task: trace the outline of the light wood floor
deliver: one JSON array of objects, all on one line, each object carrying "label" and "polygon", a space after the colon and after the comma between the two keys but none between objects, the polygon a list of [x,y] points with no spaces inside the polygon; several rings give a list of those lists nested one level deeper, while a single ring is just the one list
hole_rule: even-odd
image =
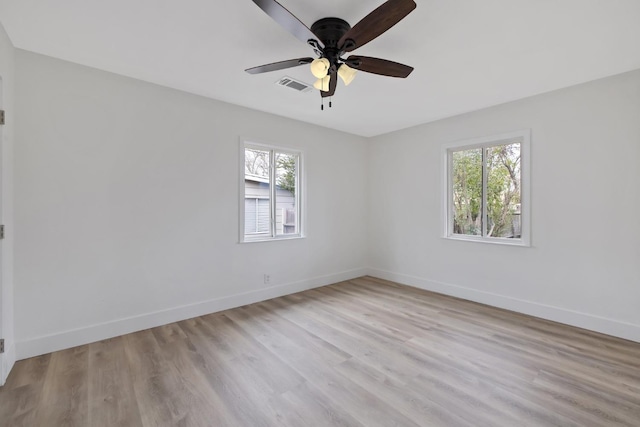
[{"label": "light wood floor", "polygon": [[367,277],[189,320],[18,362],[0,393],[0,426],[250,426],[368,426],[640,426],[640,344],[635,343]]}]

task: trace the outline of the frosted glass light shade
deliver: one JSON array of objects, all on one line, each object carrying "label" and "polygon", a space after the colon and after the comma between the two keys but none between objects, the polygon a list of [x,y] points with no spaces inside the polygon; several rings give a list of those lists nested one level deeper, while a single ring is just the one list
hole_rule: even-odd
[{"label": "frosted glass light shade", "polygon": [[352,82],[356,75],[357,71],[357,70],[350,67],[346,64],[342,64],[339,68],[338,70],[338,74],[343,81],[346,86],[347,86]]},{"label": "frosted glass light shade", "polygon": [[328,92],[329,90],[329,85],[331,76],[329,75],[324,76],[326,77],[320,78],[314,83],[314,88],[319,89],[317,90]]},{"label": "frosted glass light shade", "polygon": [[325,58],[320,58],[312,61],[310,65],[311,72],[316,78],[321,79],[327,76],[328,71],[330,66],[329,60]]}]

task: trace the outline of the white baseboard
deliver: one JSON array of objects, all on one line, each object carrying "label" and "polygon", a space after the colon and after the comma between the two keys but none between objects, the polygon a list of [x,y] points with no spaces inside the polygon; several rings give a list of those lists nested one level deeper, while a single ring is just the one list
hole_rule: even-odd
[{"label": "white baseboard", "polygon": [[633,324],[558,307],[536,303],[515,298],[451,284],[439,282],[409,275],[372,268],[368,268],[366,273],[370,276],[422,289],[513,311],[557,322],[582,328],[634,341],[640,342],[640,325]]},{"label": "white baseboard", "polygon": [[16,343],[16,355],[18,360],[94,342],[191,318],[229,309],[302,291],[363,276],[367,273],[365,268],[346,271],[324,276],[310,278],[300,281],[213,299],[154,312],[111,321],[24,340]]}]

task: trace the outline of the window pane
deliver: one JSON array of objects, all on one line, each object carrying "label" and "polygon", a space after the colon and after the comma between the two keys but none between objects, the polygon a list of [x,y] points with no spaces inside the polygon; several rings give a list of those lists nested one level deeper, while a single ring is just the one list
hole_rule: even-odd
[{"label": "window pane", "polygon": [[245,234],[256,233],[257,229],[257,206],[256,199],[245,198]]},{"label": "window pane", "polygon": [[453,198],[452,202],[454,219],[453,224],[453,234],[476,235],[482,235],[482,148],[475,149],[456,151],[452,152],[452,194]]},{"label": "window pane", "polygon": [[520,209],[521,203],[520,184],[520,143],[514,143],[486,148],[487,174],[487,237],[521,238],[521,218]]},{"label": "window pane", "polygon": [[267,199],[245,198],[245,234],[268,233],[271,231],[269,225],[270,223],[269,200]]},{"label": "window pane", "polygon": [[298,156],[296,155],[281,153],[275,153],[276,171],[276,235],[298,233],[298,224],[296,200],[297,170]]},{"label": "window pane", "polygon": [[269,171],[269,151],[260,150],[245,148],[245,177],[249,176],[254,177],[266,178],[268,183]]},{"label": "window pane", "polygon": [[270,221],[270,190],[269,167],[269,151],[260,150],[245,148],[245,208],[245,235],[254,234],[271,234]]},{"label": "window pane", "polygon": [[270,233],[270,216],[269,199],[257,199],[257,233]]}]

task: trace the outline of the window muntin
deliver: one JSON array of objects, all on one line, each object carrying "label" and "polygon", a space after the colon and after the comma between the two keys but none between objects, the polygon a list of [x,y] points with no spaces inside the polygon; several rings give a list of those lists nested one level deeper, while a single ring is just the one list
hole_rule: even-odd
[{"label": "window muntin", "polygon": [[529,131],[522,131],[509,134],[449,144],[444,147],[445,163],[445,237],[458,239],[522,245],[529,245],[528,187]]},{"label": "window muntin", "polygon": [[241,205],[243,220],[241,224],[240,241],[256,241],[282,238],[301,237],[300,216],[301,212],[300,199],[300,177],[301,153],[298,152],[260,144],[244,143],[241,152],[242,163],[241,176]]}]

